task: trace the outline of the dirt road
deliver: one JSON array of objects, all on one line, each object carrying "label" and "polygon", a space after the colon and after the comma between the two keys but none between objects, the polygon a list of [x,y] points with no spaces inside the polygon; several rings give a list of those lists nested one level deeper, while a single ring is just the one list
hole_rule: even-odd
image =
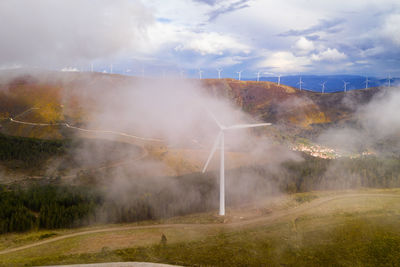
[{"label": "dirt road", "polygon": [[296,215],[315,208],[332,201],[351,198],[375,197],[390,198],[400,198],[400,194],[369,193],[351,193],[349,194],[345,194],[325,197],[316,199],[308,203],[302,204],[289,210],[280,211],[266,215],[261,216],[247,220],[239,221],[228,223],[195,224],[162,224],[139,226],[128,226],[112,227],[101,229],[83,231],[56,237],[41,241],[15,248],[8,249],[0,251],[0,255],[6,254],[27,249],[38,246],[78,236],[99,233],[106,232],[131,230],[152,229],[179,228],[198,228],[196,229],[215,227],[238,227],[252,225],[268,225],[279,219]]}]

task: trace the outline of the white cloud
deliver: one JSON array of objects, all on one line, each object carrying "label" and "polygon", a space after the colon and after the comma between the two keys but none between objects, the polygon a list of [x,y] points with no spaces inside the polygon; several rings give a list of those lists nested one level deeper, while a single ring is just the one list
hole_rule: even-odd
[{"label": "white cloud", "polygon": [[221,67],[225,67],[232,66],[240,64],[244,62],[248,59],[247,57],[235,56],[226,56],[228,57],[223,57],[219,58],[213,62],[213,65]]},{"label": "white cloud", "polygon": [[[232,1],[216,1],[214,5],[200,4],[198,2],[174,0],[169,1],[155,0],[148,1],[158,4],[153,6],[157,11],[157,16],[168,18],[175,28],[173,41],[163,42],[163,47],[169,44],[172,49],[176,48],[180,51],[195,51],[198,55],[190,56],[192,64],[205,60],[204,64],[209,64],[210,57],[219,58],[214,63],[230,66],[239,64],[242,69],[271,67],[274,71],[297,72],[315,72],[322,73],[337,72],[337,66],[345,67],[348,72],[361,72],[367,65],[377,69],[377,54],[384,54],[390,47],[387,38],[396,43],[400,35],[392,32],[397,32],[399,25],[396,18],[390,16],[400,10],[400,2],[396,0],[356,0],[352,1],[344,0],[331,1],[309,0],[288,0],[271,2],[267,0],[247,1],[249,7],[225,14],[210,22],[207,15],[220,8],[223,4]],[[247,59],[229,58],[229,56],[238,56],[242,50],[248,50],[252,56]],[[366,60],[368,64],[355,64],[350,66],[349,61]],[[285,36],[281,33],[292,32],[302,33],[298,36]],[[385,23],[386,37],[379,33]],[[259,55],[260,61],[255,64],[253,55]],[[218,35],[215,41],[207,33],[214,33]],[[245,45],[246,49],[235,49],[241,45]],[[271,51],[264,54],[258,51]],[[230,36],[233,40],[227,41]],[[230,42],[237,43],[231,46]],[[211,55],[206,58],[202,55]]]},{"label": "white cloud", "polygon": [[306,57],[300,56],[296,56],[292,53],[287,51],[280,51],[272,53],[266,57],[263,61],[259,62],[257,66],[259,68],[265,68],[269,69],[283,73],[288,73],[301,72],[305,71],[309,69],[310,60]]},{"label": "white cloud", "polygon": [[375,56],[385,52],[385,48],[382,46],[376,46],[374,47],[360,51],[360,57],[362,58],[366,58]]},{"label": "white cloud", "polygon": [[389,39],[395,44],[399,46],[400,46],[400,14],[394,14],[387,17],[383,26],[382,33],[385,37]]},{"label": "white cloud", "polygon": [[148,25],[152,23],[152,16],[148,9],[138,0],[117,0],[113,1],[99,0],[95,3],[90,0],[0,0],[0,16],[3,22],[0,26],[0,62],[14,64],[48,65],[59,64],[64,65],[74,63],[81,60],[91,60],[109,58],[125,51],[134,51],[138,43],[143,41],[142,36]]},{"label": "white cloud", "polygon": [[[379,61],[387,61],[386,54],[400,45],[400,0],[343,0],[331,1],[309,0],[288,0],[271,2],[267,0],[248,1],[245,8],[228,8],[240,0],[187,0],[113,0],[0,0],[0,16],[5,23],[0,24],[0,63],[6,66],[32,64],[47,62],[58,64],[55,67],[84,65],[89,61],[116,61],[120,58],[137,58],[139,63],[154,65],[167,62],[190,68],[196,65],[217,64],[221,66],[241,65],[244,69],[254,67],[254,55],[262,51],[274,51],[262,55],[260,65],[290,72],[303,71],[319,71],[329,67],[333,61],[338,65],[347,61],[367,60],[373,68],[380,71]],[[357,71],[362,67],[359,63],[348,69]],[[210,14],[221,14],[218,19],[210,20]],[[290,36],[282,33],[298,32]]]},{"label": "white cloud", "polygon": [[207,6],[200,3],[196,3],[191,1],[173,0],[147,0],[142,2],[153,11],[155,16],[159,18],[164,18],[169,19],[172,23],[176,25],[190,27],[194,27],[200,23],[206,21],[208,17],[207,14],[213,7]]},{"label": "white cloud", "polygon": [[229,53],[234,54],[246,54],[250,53],[251,48],[230,35],[213,32],[199,32],[194,29],[178,25],[167,23],[159,23],[159,22],[152,25],[147,31],[148,39],[148,43],[143,46],[140,50],[143,53],[155,53],[166,48],[170,48],[176,51],[192,51],[197,53],[200,55],[224,55]]},{"label": "white cloud", "polygon": [[324,51],[317,54],[313,54],[311,55],[311,59],[314,61],[339,61],[347,58],[347,57],[343,52],[339,52],[335,47],[334,49],[328,48],[328,49]]},{"label": "white cloud", "polygon": [[315,48],[313,41],[311,41],[305,38],[306,37],[301,37],[301,38],[297,40],[294,46],[294,47],[298,52],[298,53],[302,54],[306,54],[314,50]]},{"label": "white cloud", "polygon": [[213,32],[209,33],[193,33],[187,34],[188,39],[180,41],[183,42],[176,47],[176,51],[191,50],[203,55],[211,54],[216,55],[222,55],[226,52],[239,53],[243,53],[247,54],[251,51],[249,47],[239,42],[232,37]]}]

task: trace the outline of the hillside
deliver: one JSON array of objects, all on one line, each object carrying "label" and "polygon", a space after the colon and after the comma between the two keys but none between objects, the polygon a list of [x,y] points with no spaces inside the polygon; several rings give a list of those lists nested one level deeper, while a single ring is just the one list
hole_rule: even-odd
[{"label": "hillside", "polygon": [[[347,91],[354,90],[364,89],[366,86],[366,81],[367,77],[358,75],[352,75],[341,74],[337,75],[299,75],[281,76],[280,79],[281,84],[283,84],[299,88],[300,77],[303,83],[303,87],[310,91],[317,92],[321,92],[322,88],[321,84],[326,81],[325,92],[344,92],[344,81],[348,82],[347,83]],[[388,82],[387,78],[379,79],[381,78],[372,77],[368,76],[368,87],[372,87],[387,86]],[[260,77],[259,80],[264,81],[277,82],[278,77]],[[394,84],[398,82],[400,78],[392,78],[390,83]],[[255,78],[251,78],[247,79],[242,80],[251,80],[255,81]]]},{"label": "hillside", "polygon": [[383,89],[378,87],[360,90],[354,90],[346,93],[342,92],[330,93],[323,94],[299,89],[271,82],[239,81],[232,79],[226,79],[220,80],[210,79],[203,82],[210,93],[220,97],[226,97],[230,99],[245,111],[262,120],[285,126],[296,134],[301,134],[309,136],[324,127],[350,120],[355,111],[362,105],[368,103],[374,95],[379,94]]},{"label": "hillside", "polygon": [[[200,93],[189,96],[200,97],[205,91],[209,105],[235,107],[217,110],[217,116],[231,115],[230,119],[246,122],[253,120],[273,122],[273,127],[249,131],[243,135],[227,135],[225,152],[226,168],[226,198],[227,216],[216,217],[219,192],[219,150],[215,155],[206,173],[201,172],[218,128],[210,117],[204,116],[204,109],[196,117],[191,111],[197,107],[185,105],[186,97],[171,109],[163,109],[164,99],[181,97],[165,79],[154,83],[144,79],[94,73],[48,73],[40,76],[17,76],[7,80],[0,79],[1,124],[0,191],[0,265],[30,265],[119,261],[145,261],[189,265],[229,265],[316,266],[347,263],[376,266],[376,259],[388,264],[398,262],[399,233],[396,227],[400,181],[398,156],[387,157],[377,154],[338,158],[290,151],[287,146],[292,141],[316,147],[310,141],[322,131],[332,126],[356,124],[360,107],[385,90],[380,88],[339,93],[322,94],[304,91],[270,82],[239,81],[230,79],[185,81],[185,85],[200,85]],[[150,132],[140,135],[140,122],[151,120],[152,115],[161,120],[154,120],[173,132],[189,128],[176,138],[167,139],[169,132],[157,139]],[[130,106],[143,104],[143,110],[154,108],[156,112],[142,113]],[[174,121],[169,118],[188,113],[189,123],[183,116]],[[153,92],[148,84],[166,86]],[[141,129],[147,129],[152,124],[143,124]],[[141,95],[151,96],[142,102]],[[325,149],[326,154],[336,153]]]},{"label": "hillside", "polygon": [[[3,134],[44,139],[68,139],[77,134],[81,135],[85,132],[68,128],[63,124],[87,128],[95,118],[98,122],[109,113],[117,115],[113,107],[104,113],[104,105],[112,105],[106,102],[121,90],[126,92],[137,86],[166,86],[165,92],[155,91],[159,94],[168,94],[171,81],[165,80],[165,84],[159,80],[155,82],[148,79],[97,73],[72,73],[47,72],[38,74],[6,74],[0,75],[0,130]],[[311,154],[323,157],[337,157],[337,152],[328,147],[320,147],[314,144],[322,133],[329,129],[337,127],[341,128],[358,127],[358,121],[355,115],[362,106],[370,102],[375,95],[381,95],[388,89],[379,87],[352,91],[322,94],[295,88],[271,82],[239,81],[232,79],[204,79],[198,80],[181,81],[200,87],[213,99],[232,103],[256,120],[274,123],[272,127],[258,131],[263,136],[267,136],[274,142],[288,145],[296,150],[307,151]],[[204,139],[198,135],[200,143],[194,143],[189,135],[187,140],[179,139],[181,151],[177,150],[173,153],[169,153],[167,158],[163,159],[172,168],[166,172],[182,174],[198,171],[206,156],[194,157],[192,152],[186,154],[185,149],[197,149],[205,147]],[[157,132],[138,132],[137,128],[126,125],[128,133],[157,137]],[[166,149],[152,149],[152,155],[159,159]],[[10,122],[10,117],[24,122],[45,124],[39,125]],[[114,120],[109,120],[107,124],[100,123],[103,130],[112,130],[106,125],[112,125]],[[183,124],[178,121],[176,127]],[[187,162],[183,157],[187,159],[195,159]],[[370,149],[364,147],[362,152]],[[145,145],[140,141],[140,146]]]},{"label": "hillside", "polygon": [[[400,196],[398,190],[366,190],[359,192],[325,192],[305,194],[297,194],[290,197],[276,197],[261,201],[256,205],[244,205],[240,208],[230,209],[230,214],[224,221],[210,213],[200,213],[192,215],[171,218],[167,220],[154,222],[145,222],[141,224],[103,225],[75,230],[43,230],[36,232],[0,236],[0,264],[7,266],[48,265],[129,261],[143,261],[176,264],[186,266],[328,266],[396,266],[399,261],[400,234],[397,226],[399,206],[398,201]],[[162,235],[166,235],[166,240],[162,242]]]},{"label": "hillside", "polygon": [[[279,125],[284,125],[286,130],[293,131],[293,133],[307,136],[325,126],[342,122],[350,119],[359,106],[370,101],[373,96],[382,91],[382,88],[372,88],[361,90],[353,90],[346,93],[341,92],[320,94],[270,82],[240,81],[232,79],[205,79],[200,82],[210,94],[216,97],[228,99],[256,118]],[[16,116],[30,108],[37,108],[22,115],[25,121],[51,123],[66,120],[74,124],[81,124],[90,120],[91,113],[96,112],[95,95],[96,87],[108,88],[116,91],[120,87],[137,83],[141,79],[117,75],[113,75],[94,73],[48,73],[39,79],[29,75],[18,76],[6,82],[0,83],[0,117]],[[2,121],[2,131],[9,134],[43,138],[62,138],[63,133],[54,129],[44,127],[40,130],[27,126],[15,125]],[[88,90],[85,94],[79,90],[82,86]]]}]

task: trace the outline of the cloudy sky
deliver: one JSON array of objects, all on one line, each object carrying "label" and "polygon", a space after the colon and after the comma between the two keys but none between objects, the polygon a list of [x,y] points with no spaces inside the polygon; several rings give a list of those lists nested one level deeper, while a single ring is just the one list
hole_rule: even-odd
[{"label": "cloudy sky", "polygon": [[223,68],[222,77],[236,77],[236,71],[243,70],[243,77],[254,77],[256,72],[288,74],[356,74],[382,77],[387,75],[400,76],[400,0],[283,0],[279,1],[261,0],[64,0],[0,0],[0,7],[0,68],[20,67],[67,68],[89,69],[92,62],[97,71],[110,71],[110,64],[114,64],[112,71],[136,75],[144,72],[148,75],[177,74],[182,71],[188,76],[195,77],[198,69],[204,70],[203,77],[217,77],[217,68]]}]

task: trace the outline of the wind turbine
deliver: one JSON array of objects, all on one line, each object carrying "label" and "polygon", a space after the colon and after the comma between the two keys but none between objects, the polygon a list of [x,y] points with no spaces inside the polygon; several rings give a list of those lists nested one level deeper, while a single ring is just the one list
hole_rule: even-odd
[{"label": "wind turbine", "polygon": [[239,74],[238,75],[238,80],[240,81],[241,80],[241,76],[242,70],[239,71],[235,73]]},{"label": "wind turbine", "polygon": [[199,79],[202,79],[202,74],[203,72],[200,68],[198,71],[199,75]]},{"label": "wind turbine", "polygon": [[261,71],[259,71],[255,74],[257,74],[257,82],[259,82],[260,75]]},{"label": "wind turbine", "polygon": [[366,79],[364,83],[366,84],[365,90],[366,89],[368,88],[368,84],[370,80],[369,80],[367,76]]},{"label": "wind turbine", "polygon": [[302,85],[305,83],[302,81],[302,77],[300,76],[299,82],[296,84],[299,84],[299,89],[302,90]]},{"label": "wind turbine", "polygon": [[280,73],[278,76],[278,85],[280,85],[280,81],[281,75]]},{"label": "wind turbine", "polygon": [[348,84],[350,83],[343,80],[344,86],[344,92],[347,92],[347,84]]},{"label": "wind turbine", "polygon": [[325,87],[326,81],[324,82],[321,84],[320,84],[322,87],[322,94],[326,93],[325,92]]},{"label": "wind turbine", "polygon": [[218,79],[221,79],[221,75],[222,69],[220,68],[217,69],[218,73]]},{"label": "wind turbine", "polygon": [[225,214],[225,167],[224,146],[225,132],[236,129],[240,129],[251,128],[255,127],[268,126],[272,124],[270,123],[248,124],[240,124],[229,126],[227,127],[221,124],[211,112],[209,112],[210,116],[214,119],[220,130],[214,143],[208,158],[202,172],[203,173],[205,172],[214,154],[217,149],[218,145],[220,145],[220,184],[219,215],[224,216]]},{"label": "wind turbine", "polygon": [[389,73],[387,80],[388,80],[388,87],[391,87],[391,80],[393,80],[393,79]]}]

